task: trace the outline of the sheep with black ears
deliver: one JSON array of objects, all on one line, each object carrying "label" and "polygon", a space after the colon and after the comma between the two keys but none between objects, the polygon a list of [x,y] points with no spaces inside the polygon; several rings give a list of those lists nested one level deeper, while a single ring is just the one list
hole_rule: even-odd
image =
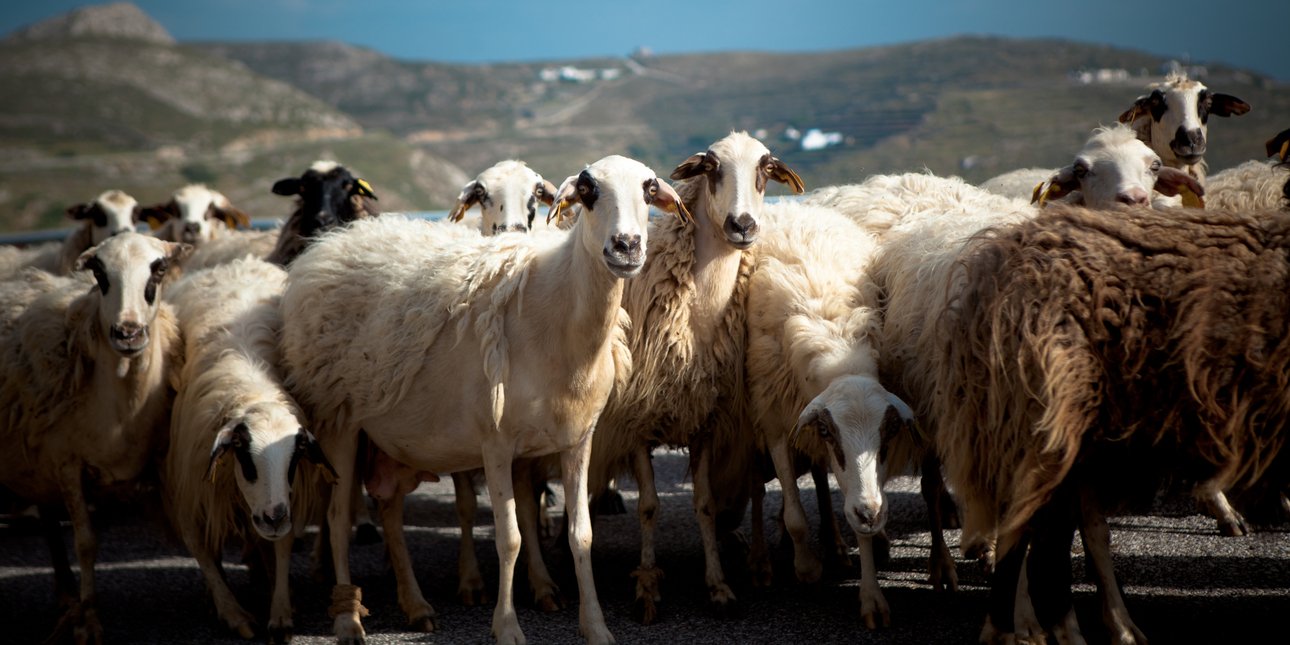
[{"label": "sheep with black ears", "polygon": [[746,336],[745,298],[754,256],[750,250],[759,235],[765,188],[770,180],[787,184],[796,192],[803,190],[800,178],[760,142],[742,132],[732,133],[682,162],[671,174],[693,220],[655,220],[650,225],[651,252],[641,276],[627,283],[622,305],[633,322],[628,336],[634,368],[630,384],[612,396],[598,424],[591,459],[591,484],[594,494],[606,490],[611,478],[630,472],[639,484],[638,513],[641,526],[641,563],[635,572],[637,617],[647,624],[656,618],[662,570],[656,565],[653,534],[659,506],[649,454],[658,445],[689,447],[694,487],[694,507],[704,547],[706,580],[711,603],[725,607],[737,600],[724,577],[718,553],[716,515],[726,505],[718,496],[740,497],[746,504],[756,440],[743,432],[743,379]]},{"label": "sheep with black ears", "polygon": [[[456,224],[386,217],[363,220],[323,237],[293,262],[282,304],[284,315],[283,349],[289,384],[314,421],[320,443],[338,472],[341,491],[353,485],[355,456],[360,429],[376,448],[407,468],[434,473],[484,467],[496,522],[500,593],[493,620],[493,635],[502,643],[524,642],[512,602],[512,575],[520,544],[513,507],[512,463],[515,458],[561,452],[571,546],[580,590],[580,631],[590,642],[612,642],[597,599],[590,563],[591,528],[587,511],[587,468],[592,432],[611,391],[625,383],[631,362],[623,332],[628,320],[621,307],[625,279],[641,273],[651,232],[647,227],[649,205],[684,215],[680,197],[640,162],[613,155],[591,165],[558,190],[550,217],[579,202],[584,210],[571,230],[484,238]],[[348,563],[349,497],[333,494],[328,512],[336,577],[332,608],[337,636],[345,643],[362,639],[360,591],[350,583]],[[389,555],[400,582],[400,603],[409,617],[428,626],[433,610],[423,598],[405,596],[411,569],[402,539],[401,504],[383,514]]]},{"label": "sheep with black ears", "polygon": [[298,197],[297,206],[282,226],[274,249],[266,260],[285,267],[307,246],[314,237],[332,228],[345,225],[362,218],[377,216],[379,212],[374,202],[377,198],[366,180],[354,176],[350,170],[334,161],[318,160],[299,177],[288,177],[273,183],[272,192],[277,195]]},{"label": "sheep with black ears", "polygon": [[224,544],[231,539],[272,541],[276,564],[269,624],[271,640],[282,643],[291,637],[292,615],[288,584],[294,522],[303,522],[314,499],[309,472],[296,472],[299,460],[317,464],[325,477],[332,472],[305,423],[302,412],[283,386],[279,369],[280,297],[287,275],[282,268],[259,259],[249,258],[186,275],[168,290],[167,300],[173,304],[186,345],[185,362],[171,416],[169,448],[164,461],[162,479],[165,504],[173,525],[198,563],[222,621],[245,639],[254,636],[254,617],[240,605],[228,587],[220,562]]},{"label": "sheep with black ears", "polygon": [[202,184],[190,184],[175,191],[169,201],[141,209],[140,217],[148,223],[158,238],[170,241],[188,243],[197,247],[221,235],[221,226],[225,230],[248,227],[251,223],[247,214],[233,206],[223,194]]},{"label": "sheep with black ears", "polygon": [[92,201],[71,206],[66,211],[67,217],[82,223],[70,232],[63,242],[53,242],[26,249],[7,247],[0,249],[0,279],[12,279],[25,267],[32,267],[60,275],[65,275],[73,272],[78,257],[86,250],[121,232],[133,231],[139,219],[140,208],[134,198],[120,190],[109,190],[100,194]]},{"label": "sheep with black ears", "polygon": [[75,625],[77,640],[99,642],[103,636],[95,601],[94,567],[98,543],[90,520],[87,492],[138,480],[161,451],[173,393],[173,381],[182,360],[182,343],[171,307],[160,298],[162,281],[186,246],[130,232],[113,236],[79,255],[75,267],[93,272],[94,284],[78,276],[61,278],[30,269],[17,281],[2,284],[3,318],[0,322],[0,408],[6,410],[0,436],[12,449],[0,453],[0,483],[24,499],[42,505],[64,504],[71,520],[81,576],[78,595],[58,536],[50,536],[58,592],[70,608],[67,618]]},{"label": "sheep with black ears", "polygon": [[860,587],[861,616],[870,629],[889,624],[889,610],[877,582],[873,537],[885,526],[884,469],[879,459],[881,439],[895,430],[884,426],[912,421],[910,408],[878,382],[877,338],[881,327],[878,290],[866,273],[877,250],[876,239],[847,217],[829,208],[790,204],[767,205],[762,214],[763,225],[748,294],[748,327],[747,386],[752,416],[761,442],[772,458],[784,497],[783,520],[794,547],[797,576],[807,582],[819,579],[820,565],[807,544],[809,533],[799,494],[790,446],[797,446],[817,464],[831,468],[845,497],[844,515],[858,537],[862,579]]},{"label": "sheep with black ears", "polygon": [[1207,133],[1209,116],[1227,117],[1245,115],[1251,108],[1249,104],[1234,96],[1210,91],[1204,84],[1179,73],[1170,73],[1163,82],[1150,85],[1151,93],[1138,98],[1131,107],[1118,117],[1120,123],[1128,124],[1136,132],[1138,137],[1159,155],[1164,165],[1185,171],[1205,187],[1207,167],[1203,158],[1208,146]]},{"label": "sheep with black ears", "polygon": [[556,187],[527,166],[522,160],[503,160],[484,170],[473,180],[464,185],[457,200],[447,217],[452,221],[460,222],[471,208],[478,206],[481,212],[478,228],[485,236],[509,231],[526,232],[532,228],[539,201],[549,207],[554,199]]}]

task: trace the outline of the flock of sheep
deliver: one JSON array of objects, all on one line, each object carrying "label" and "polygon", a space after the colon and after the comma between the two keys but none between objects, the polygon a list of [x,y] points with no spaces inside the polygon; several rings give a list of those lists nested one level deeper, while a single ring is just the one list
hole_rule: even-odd
[{"label": "flock of sheep", "polygon": [[[612,642],[592,581],[592,510],[615,498],[614,479],[629,475],[639,486],[640,564],[634,573],[637,619],[653,622],[662,598],[653,534],[659,505],[650,454],[658,446],[687,448],[711,603],[735,602],[718,557],[718,540],[752,504],[749,568],[762,585],[772,573],[761,519],[765,481],[775,476],[783,489],[782,520],[801,582],[821,577],[796,480],[809,469],[825,495],[832,471],[861,559],[860,613],[871,629],[891,622],[874,565],[887,514],[883,485],[888,476],[920,472],[932,536],[928,575],[936,589],[956,587],[955,559],[942,536],[942,522],[958,508],[964,553],[994,568],[983,640],[1083,642],[1070,602],[1070,543],[1075,529],[1084,536],[1113,643],[1145,643],[1125,608],[1111,566],[1105,514],[1178,481],[1193,487],[1229,535],[1247,531],[1240,509],[1283,505],[1290,480],[1290,452],[1283,453],[1290,402],[1290,174],[1275,161],[1255,161],[1205,177],[1206,119],[1244,114],[1247,103],[1173,76],[1131,105],[1115,126],[1097,130],[1064,168],[1019,170],[976,186],[928,174],[878,176],[773,203],[763,201],[769,181],[803,194],[803,180],[752,136],[734,132],[677,165],[670,185],[637,160],[606,156],[555,186],[521,162],[502,161],[467,184],[445,222],[378,213],[372,186],[331,161],[274,184],[273,193],[297,197],[297,208],[276,231],[235,230],[248,218],[211,188],[185,186],[168,203],[145,209],[119,190],[67,211],[83,223],[63,244],[0,250],[0,439],[0,486],[40,510],[66,615],[57,627],[87,642],[103,640],[95,605],[92,499],[156,476],[169,520],[201,568],[222,622],[241,636],[289,640],[293,623],[287,576],[292,541],[306,523],[316,523],[335,579],[329,611],[339,642],[364,641],[362,592],[350,579],[348,551],[354,524],[367,522],[363,492],[375,499],[402,610],[416,629],[434,630],[435,613],[416,582],[403,530],[403,498],[422,482],[453,472],[463,530],[458,593],[464,603],[484,596],[470,529],[481,468],[494,514],[500,571],[491,633],[501,643],[524,642],[513,604],[513,570],[523,545],[538,606],[558,607],[558,592],[538,549],[539,495],[550,478],[562,479],[569,546],[579,588],[579,626],[588,642]],[[228,589],[220,563],[223,546],[242,539],[276,561],[269,621],[262,629]],[[71,520],[81,577],[75,581],[57,529],[63,511]],[[1290,129],[1268,142],[1267,156],[1287,159]],[[821,531],[846,553],[832,511]],[[133,232],[146,219],[152,235]]]}]

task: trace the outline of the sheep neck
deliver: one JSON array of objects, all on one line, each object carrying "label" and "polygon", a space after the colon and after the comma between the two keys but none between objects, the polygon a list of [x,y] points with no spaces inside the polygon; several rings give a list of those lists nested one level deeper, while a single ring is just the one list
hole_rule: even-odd
[{"label": "sheep neck", "polygon": [[693,289],[690,298],[690,324],[696,342],[705,345],[711,342],[735,289],[743,252],[730,245],[720,227],[714,225],[709,215],[710,208],[705,196],[697,205],[698,209],[694,214],[696,220],[694,239]]},{"label": "sheep neck", "polygon": [[[549,260],[550,272],[542,271],[542,262],[537,265],[538,272],[529,279],[544,282],[544,276],[550,275],[556,278],[544,291],[549,306],[558,311],[568,312],[562,323],[565,340],[572,347],[587,343],[598,349],[617,320],[617,311],[621,304],[624,282],[610,273],[605,266],[601,252],[602,245],[582,223],[587,218],[580,218],[571,234],[555,250],[555,255]],[[593,328],[597,333],[588,334]]]}]

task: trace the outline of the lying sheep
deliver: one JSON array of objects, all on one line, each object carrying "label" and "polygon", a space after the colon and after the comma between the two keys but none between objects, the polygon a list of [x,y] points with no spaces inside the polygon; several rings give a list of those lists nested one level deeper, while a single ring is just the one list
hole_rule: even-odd
[{"label": "lying sheep", "polygon": [[60,275],[71,273],[80,254],[111,236],[126,231],[133,231],[138,220],[139,208],[134,198],[119,190],[110,190],[102,193],[93,201],[72,206],[65,211],[69,218],[82,224],[70,232],[63,242],[53,242],[23,249],[8,247],[0,249],[0,280],[12,279],[24,268],[31,267]]},{"label": "lying sheep", "polygon": [[[1198,181],[1183,171],[1163,165],[1159,156],[1137,138],[1133,130],[1121,123],[1110,127],[1096,129],[1076,156],[1073,162],[1028,187],[1022,186],[1022,182],[1034,178],[1034,169],[1014,171],[986,181],[980,186],[985,190],[1013,198],[1029,198],[1041,207],[1054,200],[1101,209],[1110,208],[1119,204],[1140,205],[1152,204],[1154,192],[1168,197],[1181,196],[1181,203],[1193,207],[1203,207],[1204,190]],[[1161,200],[1160,206],[1172,206],[1178,204]]]},{"label": "lying sheep", "polygon": [[12,449],[0,453],[0,483],[22,499],[42,505],[64,505],[71,519],[81,576],[78,595],[58,535],[49,536],[58,592],[70,608],[63,624],[75,624],[77,641],[101,642],[103,634],[96,608],[94,569],[97,547],[87,501],[88,493],[137,481],[164,444],[165,426],[173,395],[172,382],[182,360],[182,344],[171,308],[159,298],[163,278],[187,246],[129,232],[113,236],[78,256],[74,269],[91,271],[94,283],[77,277],[57,277],[31,269],[14,281],[1,285],[0,352],[0,409],[6,410],[0,436]]},{"label": "lying sheep", "polygon": [[[512,463],[515,458],[561,452],[570,540],[580,591],[580,631],[590,642],[610,642],[592,579],[586,477],[592,430],[612,390],[626,380],[631,358],[625,346],[621,302],[625,279],[640,273],[646,259],[648,206],[685,215],[679,196],[641,163],[611,155],[588,167],[558,190],[550,217],[557,219],[569,205],[580,202],[584,211],[571,230],[484,238],[456,224],[383,217],[364,220],[325,236],[293,262],[282,302],[284,321],[283,348],[289,383],[317,426],[319,440],[338,473],[341,490],[352,488],[360,429],[373,446],[406,469],[434,473],[484,467],[495,516],[500,572],[492,634],[502,643],[524,642],[511,599],[513,570],[520,544],[513,507]],[[328,513],[336,578],[332,608],[337,636],[345,643],[363,638],[361,594],[351,583],[348,565],[349,496],[333,494]],[[401,503],[383,513],[388,550],[400,587],[400,604],[415,624],[431,628],[432,607],[419,596],[409,597],[411,569],[402,533]]]},{"label": "lying sheep", "polygon": [[506,160],[497,163],[481,172],[476,178],[463,186],[457,201],[449,213],[448,219],[455,222],[462,221],[467,211],[477,205],[482,213],[477,227],[485,236],[510,231],[526,232],[532,228],[538,202],[548,206],[552,204],[556,188],[521,161]]},{"label": "lying sheep", "polygon": [[[1189,210],[1160,214],[1145,209],[1115,212],[1059,207],[1040,218],[996,230],[968,247],[955,281],[963,286],[952,295],[939,326],[940,342],[927,353],[926,363],[939,387],[933,406],[938,426],[936,441],[949,478],[972,521],[998,527],[998,565],[994,577],[988,636],[1006,640],[1013,629],[1011,598],[1023,557],[1028,557],[1030,592],[1041,626],[1053,631],[1070,609],[1070,536],[1091,499],[1098,505],[1152,496],[1164,477],[1176,475],[1246,487],[1271,474],[1272,491],[1283,491],[1288,481],[1285,469],[1271,470],[1285,442],[1286,365],[1290,362],[1290,323],[1284,303],[1290,272],[1290,222],[1281,211],[1255,214]],[[1116,642],[1142,642],[1113,588],[1122,622],[1110,633]]]},{"label": "lying sheep", "polygon": [[711,603],[725,607],[737,600],[726,581],[719,559],[716,522],[718,509],[740,505],[718,498],[725,495],[747,498],[755,442],[752,436],[740,436],[746,330],[744,305],[753,258],[749,250],[759,234],[765,187],[771,180],[787,184],[796,192],[803,190],[800,178],[756,139],[736,131],[682,162],[670,175],[694,220],[657,220],[650,223],[651,254],[640,277],[627,284],[622,304],[633,323],[628,336],[634,368],[629,386],[613,395],[597,425],[590,466],[592,492],[606,491],[610,479],[629,471],[639,484],[638,512],[641,526],[641,564],[635,572],[637,617],[646,624],[656,619],[662,570],[656,566],[653,534],[659,506],[649,451],[660,445],[689,447],[694,487],[694,507],[704,547],[706,580]]},{"label": "lying sheep", "polygon": [[169,241],[189,243],[197,247],[220,236],[221,230],[216,223],[226,230],[249,227],[250,221],[247,214],[233,206],[223,194],[202,184],[191,184],[178,189],[167,202],[142,209],[140,215],[153,230],[156,237]]},{"label": "lying sheep", "polygon": [[300,176],[281,179],[272,186],[272,193],[284,196],[296,196],[298,200],[296,207],[281,228],[275,248],[266,260],[285,267],[304,249],[312,238],[329,229],[347,224],[358,219],[380,214],[374,203],[377,198],[366,180],[356,177],[346,168],[333,161],[320,160],[316,162]]},{"label": "lying sheep", "polygon": [[830,466],[845,496],[844,515],[858,537],[862,577],[860,593],[862,619],[869,628],[889,624],[889,610],[877,582],[872,538],[886,524],[885,500],[881,487],[885,473],[879,459],[881,437],[892,433],[884,425],[913,419],[908,406],[878,383],[877,340],[881,325],[877,289],[866,273],[877,248],[874,238],[850,219],[828,208],[779,203],[764,208],[756,262],[748,289],[748,347],[746,384],[755,427],[772,460],[783,492],[785,527],[793,542],[797,577],[805,582],[819,579],[820,565],[807,544],[809,532],[797,487],[791,445],[803,450],[815,463]]},{"label": "lying sheep", "polygon": [[1249,104],[1231,95],[1211,91],[1201,82],[1187,78],[1186,74],[1170,73],[1163,82],[1150,85],[1151,93],[1138,98],[1131,107],[1117,118],[1120,123],[1127,124],[1136,132],[1138,137],[1158,154],[1165,166],[1182,170],[1197,180],[1202,186],[1206,185],[1206,166],[1203,157],[1207,149],[1207,126],[1209,116],[1229,117],[1246,114],[1251,109]]},{"label": "lying sheep", "polygon": [[293,625],[288,581],[294,522],[308,516],[308,505],[313,501],[306,472],[297,473],[300,460],[317,464],[325,475],[333,472],[305,425],[303,415],[280,381],[278,340],[281,324],[278,300],[287,277],[284,269],[259,259],[246,258],[205,271],[190,273],[170,288],[166,299],[173,304],[186,345],[185,363],[171,417],[169,449],[164,461],[162,483],[167,512],[184,543],[198,563],[222,621],[245,639],[254,636],[254,617],[239,604],[227,585],[220,562],[224,544],[233,538],[254,542],[259,537],[274,544],[275,576],[268,629],[273,642],[289,641]]}]

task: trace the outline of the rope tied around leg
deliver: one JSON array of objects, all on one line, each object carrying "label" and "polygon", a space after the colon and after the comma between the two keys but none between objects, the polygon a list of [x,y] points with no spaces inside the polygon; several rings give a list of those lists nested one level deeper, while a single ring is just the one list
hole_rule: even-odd
[{"label": "rope tied around leg", "polygon": [[360,618],[369,616],[369,610],[361,604],[362,594],[360,587],[353,585],[334,585],[331,596],[332,602],[328,611],[330,617],[334,618],[341,614],[357,614]]}]

